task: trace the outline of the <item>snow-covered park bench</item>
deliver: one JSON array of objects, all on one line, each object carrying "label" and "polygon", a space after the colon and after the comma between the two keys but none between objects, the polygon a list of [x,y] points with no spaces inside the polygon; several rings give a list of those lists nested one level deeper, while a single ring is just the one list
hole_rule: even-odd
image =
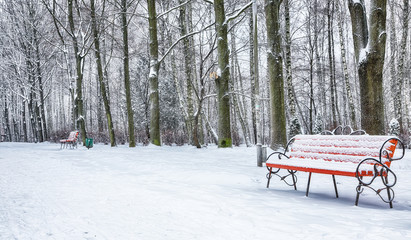
[{"label": "snow-covered park bench", "polygon": [[[284,152],[275,152],[269,155],[267,159],[266,166],[269,172],[267,175],[267,187],[268,189],[272,175],[276,175],[287,184],[294,187],[297,191],[296,182],[297,182],[296,171],[309,172],[306,194],[308,196],[312,172],[332,175],[336,196],[338,199],[338,194],[335,176],[347,176],[357,178],[358,182],[356,189],[356,196],[355,205],[358,205],[359,196],[366,187],[376,192],[384,202],[389,203],[391,209],[394,196],[394,192],[392,188],[396,183],[397,177],[390,167],[392,161],[402,159],[405,153],[405,149],[403,143],[397,138],[390,136],[350,135],[297,135],[289,141]],[[286,175],[278,175],[281,169],[287,170]],[[381,182],[373,181],[381,178]],[[291,176],[291,181],[286,179]]]},{"label": "snow-covered park bench", "polygon": [[61,146],[61,148],[66,147],[67,149],[67,145],[69,145],[74,148],[75,147],[77,147],[77,140],[79,132],[77,131],[72,131],[71,133],[70,131],[69,137],[66,139],[62,139],[60,140]]}]

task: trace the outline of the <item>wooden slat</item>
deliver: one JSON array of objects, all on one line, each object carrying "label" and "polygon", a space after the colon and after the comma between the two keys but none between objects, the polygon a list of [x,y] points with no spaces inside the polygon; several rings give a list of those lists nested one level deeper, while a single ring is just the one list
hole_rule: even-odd
[{"label": "wooden slat", "polygon": [[[300,166],[292,166],[284,164],[279,164],[267,163],[267,167],[286,169],[297,171],[326,174],[333,175],[342,176],[346,176],[355,177],[357,172],[353,171],[347,171],[331,170],[327,169],[315,168]],[[373,172],[371,171],[361,171],[359,176],[365,176],[363,177],[369,176],[373,176]]]},{"label": "wooden slat", "polygon": [[[370,158],[379,159],[380,150],[383,145],[392,136],[379,136],[359,135],[355,136],[335,135],[297,135],[291,147],[290,155],[288,160],[284,160],[278,161],[274,160],[267,162],[267,166],[277,168],[281,168],[300,171],[347,176],[355,176],[356,167],[363,159]],[[395,149],[398,143],[397,139],[392,139],[384,146],[392,159]],[[369,176],[373,174],[371,170],[362,173],[362,176]],[[383,158],[385,164],[389,167],[390,163],[387,159]],[[353,164],[352,166],[343,164]],[[370,162],[371,165],[376,162]]]}]

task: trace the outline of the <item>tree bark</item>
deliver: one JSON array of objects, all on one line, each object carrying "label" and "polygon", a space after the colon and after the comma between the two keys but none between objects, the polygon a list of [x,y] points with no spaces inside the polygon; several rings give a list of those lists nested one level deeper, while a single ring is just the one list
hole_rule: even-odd
[{"label": "tree bark", "polygon": [[390,60],[390,78],[391,76],[390,87],[391,87],[394,109],[394,117],[397,117],[397,112],[395,111],[399,108],[397,108],[398,98],[402,97],[399,95],[397,95],[398,91],[397,79],[396,70],[397,65],[396,60],[397,45],[396,26],[395,11],[395,7],[396,3],[392,1],[390,3],[390,16],[391,14],[390,23],[390,55],[391,53]]},{"label": "tree bark", "polygon": [[39,51],[40,45],[36,27],[33,26],[33,34],[35,47],[36,57],[36,72],[39,89],[40,106],[39,112],[39,116],[41,125],[40,124],[39,129],[41,126],[42,129],[42,135],[41,133],[42,138],[40,142],[44,141],[48,141],[48,132],[46,119],[45,108],[45,102],[44,91],[42,73],[41,69],[40,56],[40,49]]},{"label": "tree bark", "polygon": [[134,113],[132,107],[131,100],[130,79],[129,60],[128,37],[128,30],[127,11],[128,7],[127,4],[127,0],[121,0],[121,10],[122,8],[121,14],[122,22],[123,44],[123,52],[124,56],[123,59],[124,75],[124,79],[126,98],[127,117],[128,121],[129,137],[129,147],[135,147],[136,145],[134,131]]},{"label": "tree bark", "polygon": [[[23,133],[23,140],[24,142],[28,142],[27,130],[26,115],[26,101],[24,97],[23,97],[22,101],[21,112],[22,123]],[[24,96],[24,90],[22,86],[20,89],[20,91],[22,96]]]},{"label": "tree bark", "polygon": [[266,25],[267,27],[268,51],[267,55],[268,67],[268,76],[270,84],[271,119],[271,147],[276,150],[280,147],[285,147],[287,142],[286,131],[286,124],[284,98],[284,88],[282,64],[283,62],[281,54],[281,42],[279,18],[279,11],[282,0],[265,0]]},{"label": "tree bark", "polygon": [[360,87],[361,113],[361,123],[362,127],[367,133],[375,135],[380,135],[385,133],[383,88],[383,72],[386,38],[386,0],[379,0],[371,1],[370,6],[371,12],[369,16],[369,23],[370,25],[368,33],[368,25],[366,15],[366,9],[363,0],[354,1],[349,0],[349,9],[351,17],[354,43],[354,49],[357,65]]},{"label": "tree bark", "polygon": [[[230,91],[234,93],[236,85],[242,86],[242,78],[240,68],[238,61],[238,57],[236,52],[237,50],[235,38],[234,29],[232,29],[231,34],[231,52],[232,50],[231,59],[231,68],[233,82],[230,85]],[[232,94],[232,103],[240,124],[246,146],[249,147],[250,145],[249,141],[248,128],[246,121],[247,117],[247,112],[242,106],[242,102],[240,98],[237,94]],[[239,90],[242,94],[242,88],[238,87]]]},{"label": "tree bark", "polygon": [[229,68],[229,53],[227,35],[227,23],[225,17],[224,0],[215,0],[214,2],[215,20],[216,24],[218,57],[218,67],[217,76],[215,80],[217,88],[218,108],[218,146],[221,148],[232,147],[232,142],[230,116],[230,107],[229,84],[230,75]]},{"label": "tree bark", "polygon": [[[192,69],[192,65],[196,63],[191,62],[192,58],[190,56],[190,38],[183,38],[183,45],[184,67],[184,72],[186,91],[187,115],[186,121],[188,136],[189,143],[193,143],[193,117],[194,113],[193,100],[193,88]],[[180,31],[180,35],[183,36],[187,35],[187,26],[186,19],[187,21],[186,12],[186,4],[180,7],[179,23]],[[179,0],[179,4],[184,4],[184,0]]]},{"label": "tree bark", "polygon": [[34,87],[33,85],[34,83],[31,76],[29,76],[30,89],[28,106],[29,112],[30,124],[32,132],[33,139],[36,144],[38,140],[37,130],[37,127],[35,121],[34,99],[35,98]]},{"label": "tree bark", "polygon": [[40,108],[37,101],[36,100],[35,110],[36,116],[37,128],[38,132],[38,136],[39,142],[44,142],[42,126],[42,124],[40,112]]},{"label": "tree bark", "polygon": [[409,28],[408,29],[409,13],[409,0],[403,0],[403,9],[402,24],[403,22],[402,29],[402,35],[400,45],[400,49],[398,67],[398,75],[394,84],[396,90],[394,94],[394,106],[395,116],[400,124],[400,133],[405,135],[404,122],[403,105],[402,100],[403,94],[403,87],[405,79],[405,61],[407,45],[408,34]]},{"label": "tree bark", "polygon": [[286,61],[285,65],[286,73],[286,83],[288,100],[289,118],[289,139],[296,135],[301,133],[300,128],[300,124],[296,112],[296,102],[294,92],[294,86],[292,80],[292,72],[291,49],[290,18],[290,0],[284,0],[284,6],[285,28],[285,55]]},{"label": "tree bark", "polygon": [[9,113],[9,109],[8,107],[6,94],[4,94],[4,111],[5,129],[6,141],[12,142],[11,130],[10,126]]},{"label": "tree bark", "polygon": [[69,22],[73,47],[76,63],[76,86],[75,109],[75,116],[76,122],[81,134],[83,145],[85,144],[86,137],[85,122],[83,102],[82,81],[83,83],[83,62],[84,58],[79,50],[78,42],[76,34],[74,19],[73,10],[73,0],[68,0],[68,20]]},{"label": "tree bark", "polygon": [[343,22],[342,14],[339,10],[339,1],[337,1],[336,4],[336,9],[339,15],[339,19],[337,21],[339,35],[340,41],[341,57],[342,61],[344,78],[345,88],[348,100],[348,105],[350,116],[351,125],[353,129],[357,129],[357,123],[355,110],[354,101],[352,94],[351,86],[349,80],[348,66],[346,57],[346,53],[345,40],[343,35],[343,31],[342,20]]},{"label": "tree bark", "polygon": [[329,65],[330,87],[331,95],[330,93],[331,99],[331,104],[332,120],[332,124],[331,128],[334,129],[336,128],[338,124],[337,118],[336,107],[337,109],[336,102],[335,87],[334,72],[334,66],[333,62],[334,62],[332,51],[333,51],[332,40],[332,22],[331,7],[331,3],[329,0],[327,3],[327,24],[328,46],[328,51]]},{"label": "tree bark", "polygon": [[149,77],[150,91],[149,95],[150,107],[150,142],[155,145],[161,146],[160,123],[160,114],[159,99],[158,76],[159,69],[158,52],[157,27],[157,20],[156,15],[155,0],[147,0],[148,5],[149,21],[150,52],[150,70]]},{"label": "tree bark", "polygon": [[105,110],[110,140],[111,145],[112,147],[116,146],[116,143],[112,118],[111,112],[110,105],[107,92],[109,87],[105,85],[104,76],[102,64],[102,59],[100,49],[99,33],[97,25],[95,6],[94,0],[90,0],[91,11],[92,27],[94,39],[95,54],[96,60],[97,69],[100,88],[101,96],[103,100]]},{"label": "tree bark", "polygon": [[250,71],[250,76],[251,92],[252,96],[251,101],[251,118],[252,122],[253,136],[254,144],[258,143],[257,142],[257,138],[256,107],[256,101],[255,94],[256,88],[255,83],[256,79],[255,66],[259,64],[258,63],[254,63],[255,59],[254,52],[255,47],[253,46],[256,44],[254,38],[254,16],[253,11],[250,11],[249,28],[250,28],[249,33],[249,39],[250,47],[249,51]]}]

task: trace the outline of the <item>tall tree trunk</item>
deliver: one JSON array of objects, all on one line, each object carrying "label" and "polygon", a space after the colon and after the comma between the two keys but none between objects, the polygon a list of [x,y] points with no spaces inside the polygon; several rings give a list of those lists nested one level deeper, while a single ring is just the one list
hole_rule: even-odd
[{"label": "tall tree trunk", "polygon": [[130,76],[129,63],[128,37],[128,29],[127,12],[128,8],[127,4],[127,0],[121,0],[121,7],[122,9],[121,14],[122,22],[123,44],[123,50],[124,58],[123,56],[124,72],[124,79],[126,98],[127,117],[128,121],[129,139],[129,147],[134,147],[136,146],[134,130],[134,115],[131,102]]},{"label": "tall tree trunk", "polygon": [[150,50],[150,70],[149,77],[150,91],[149,95],[150,107],[150,142],[155,145],[161,146],[160,123],[159,91],[158,76],[159,70],[158,51],[157,28],[157,21],[155,4],[155,0],[147,0],[148,5],[149,21]]},{"label": "tall tree trunk", "polygon": [[267,60],[268,62],[268,76],[270,84],[271,119],[271,147],[274,149],[285,146],[287,142],[286,131],[286,123],[284,99],[284,88],[282,64],[283,62],[281,54],[281,43],[279,13],[280,6],[282,1],[280,0],[265,0],[266,24],[267,28],[268,48]]},{"label": "tall tree trunk", "polygon": [[232,142],[230,116],[230,107],[229,84],[230,75],[229,68],[229,53],[227,35],[227,23],[225,17],[224,0],[214,0],[214,6],[216,27],[218,42],[217,40],[218,58],[218,67],[217,76],[215,80],[217,88],[218,108],[218,146],[221,148],[228,147],[232,147]]},{"label": "tall tree trunk", "polygon": [[42,124],[40,112],[40,108],[37,101],[36,102],[35,108],[36,116],[37,128],[38,132],[38,136],[39,142],[44,142],[42,126]]},{"label": "tall tree trunk", "polygon": [[35,118],[34,100],[35,96],[34,87],[34,81],[30,75],[29,77],[30,88],[29,99],[28,107],[29,111],[30,123],[32,132],[33,140],[36,144],[38,140],[36,121],[35,123],[36,116]]},{"label": "tall tree trunk", "polygon": [[20,139],[20,135],[19,131],[18,124],[15,119],[16,118],[12,117],[13,126],[14,130],[14,138],[16,142],[20,142],[21,141]]},{"label": "tall tree trunk", "polygon": [[[318,114],[328,119],[328,110],[326,84],[325,70],[324,69],[326,65],[322,63],[322,59],[325,62],[321,57],[323,54],[325,59],[325,54],[320,53],[320,46],[322,50],[325,42],[320,40],[319,39],[321,31],[321,26],[326,23],[318,20],[319,15],[319,4],[318,0],[315,0],[312,9],[309,5],[309,17],[308,21],[311,21],[311,18],[313,18],[313,29],[311,30],[310,26],[308,26],[310,37],[312,30],[313,39],[310,48],[312,52],[310,52],[310,61],[312,61],[310,64],[310,132],[312,132],[314,123],[317,118]],[[320,90],[319,94],[320,96],[321,113],[314,112],[315,107],[314,96],[314,71],[316,72],[316,76],[318,80],[318,85]],[[322,35],[325,36],[325,34]]]},{"label": "tall tree trunk", "polygon": [[[26,100],[23,98],[22,102],[21,111],[22,124],[23,132],[23,140],[24,142],[28,142],[27,130],[26,113]],[[19,90],[21,91],[21,95],[24,96],[24,91],[23,87]]]},{"label": "tall tree trunk", "polygon": [[[247,146],[251,146],[251,144],[250,140],[251,136],[248,121],[248,113],[247,100],[245,94],[243,94],[242,93],[241,97],[242,98],[238,97],[239,103],[239,108],[242,113],[243,113],[242,122],[242,126],[244,131],[245,141]],[[239,83],[239,92],[244,93],[245,92],[244,88],[243,79],[241,72],[241,67],[239,63],[238,56],[236,55],[235,59],[235,63],[239,78],[238,85]]]},{"label": "tall tree trunk", "polygon": [[34,26],[33,31],[35,47],[36,57],[36,66],[37,74],[36,72],[39,89],[40,107],[39,111],[40,115],[38,117],[40,118],[41,126],[43,130],[41,136],[45,137],[39,141],[48,141],[48,133],[46,117],[45,110],[45,102],[43,82],[42,75],[40,59],[40,49],[39,51],[40,46],[38,37],[37,30]]},{"label": "tall tree trunk", "polygon": [[7,137],[6,141],[12,142],[11,130],[10,125],[9,113],[9,109],[8,107],[6,94],[4,94],[4,111],[5,129],[5,134]]},{"label": "tall tree trunk", "polygon": [[313,132],[314,122],[316,118],[316,114],[314,111],[314,59],[312,54],[311,52],[311,56],[309,62],[310,69],[309,84],[310,89],[309,90],[309,114],[309,131],[312,135]]},{"label": "tall tree trunk", "polygon": [[256,112],[256,106],[255,89],[256,91],[255,83],[256,79],[255,74],[255,66],[259,64],[258,63],[254,63],[255,56],[254,55],[254,49],[255,49],[254,45],[256,44],[254,38],[254,16],[253,12],[255,11],[250,11],[249,28],[250,26],[249,35],[250,50],[249,48],[250,75],[251,93],[252,94],[251,103],[252,124],[253,134],[254,144],[258,143],[257,142],[257,133]]},{"label": "tall tree trunk", "polygon": [[252,114],[252,121],[254,136],[255,144],[257,144],[257,166],[261,167],[263,159],[262,148],[260,147],[263,143],[263,125],[261,121],[261,110],[262,112],[260,93],[259,68],[259,60],[258,29],[258,10],[257,1],[253,0],[252,15],[250,21],[250,60],[250,68],[251,88],[251,92],[252,96],[251,100]]},{"label": "tall tree trunk", "polygon": [[[232,78],[233,80],[230,85],[230,91],[234,93],[236,85],[237,82],[237,85],[241,85],[242,80],[240,68],[239,66],[237,52],[236,54],[237,49],[235,41],[235,33],[234,27],[232,27],[231,34],[231,66]],[[234,108],[237,117],[240,123],[241,129],[243,133],[245,143],[249,148],[250,144],[249,142],[248,127],[246,121],[247,118],[246,113],[242,107],[241,101],[240,97],[236,94],[232,94],[232,104]],[[240,92],[244,92],[243,91],[238,87],[240,90]]]},{"label": "tall tree trunk", "polygon": [[348,66],[346,57],[346,53],[345,40],[343,33],[343,29],[342,22],[343,22],[342,13],[339,9],[339,1],[336,1],[336,11],[338,12],[339,16],[338,20],[337,21],[338,29],[340,41],[341,57],[342,61],[344,78],[345,88],[348,100],[348,105],[350,117],[351,126],[355,129],[357,129],[357,123],[355,110],[354,101],[352,94],[351,87],[349,80]]},{"label": "tall tree trunk", "polygon": [[[194,112],[193,103],[193,90],[192,67],[193,64],[192,59],[190,56],[190,38],[183,38],[183,45],[184,67],[184,72],[186,91],[187,115],[186,121],[189,143],[193,142],[192,136],[193,128],[193,116]],[[180,31],[180,35],[183,36],[187,35],[187,30],[186,5],[182,5],[180,8],[179,23]],[[186,1],[183,0],[179,0],[179,3],[182,4]]]},{"label": "tall tree trunk", "polygon": [[296,104],[294,92],[294,88],[292,80],[292,70],[291,53],[291,49],[290,18],[290,4],[289,0],[284,0],[284,6],[285,28],[285,43],[286,73],[286,83],[288,100],[289,116],[289,139],[296,135],[301,133],[299,121],[296,114]]},{"label": "tall tree trunk", "polygon": [[76,61],[76,87],[75,108],[76,122],[81,134],[83,145],[85,144],[86,136],[85,122],[83,102],[82,81],[83,83],[83,69],[82,71],[84,57],[81,54],[79,50],[78,42],[76,34],[73,11],[73,0],[68,0],[68,19],[70,27],[72,41],[73,43],[73,48]]},{"label": "tall tree trunk", "polygon": [[333,51],[332,44],[332,28],[331,17],[332,19],[331,11],[332,11],[331,7],[331,3],[329,0],[327,3],[327,24],[328,44],[328,50],[329,66],[330,86],[331,96],[331,102],[332,122],[332,129],[336,128],[338,124],[337,119],[336,108],[336,104],[335,87],[336,89],[334,78],[334,68],[333,60],[334,62],[332,51]]},{"label": "tall tree trunk", "polygon": [[330,28],[331,48],[332,63],[331,61],[333,71],[332,72],[332,80],[333,78],[335,89],[334,87],[335,104],[337,119],[338,124],[343,124],[342,116],[340,112],[339,97],[338,98],[339,93],[338,88],[336,77],[336,64],[335,49],[334,32],[333,33],[334,25],[333,23],[334,19],[335,6],[334,1],[332,1],[330,7],[330,17],[331,15],[330,24],[331,28]]},{"label": "tall tree trunk", "polygon": [[398,75],[394,84],[397,91],[394,94],[394,106],[395,116],[400,124],[400,133],[403,134],[405,133],[404,124],[403,103],[402,103],[404,80],[405,82],[405,61],[407,45],[408,34],[409,28],[408,29],[409,13],[409,0],[403,0],[403,7],[402,24],[403,22],[402,31],[402,36],[401,38],[400,49],[398,67]]},{"label": "tall tree trunk", "polygon": [[398,90],[397,80],[396,69],[397,65],[396,62],[397,42],[396,29],[395,8],[396,3],[394,1],[390,1],[390,41],[389,39],[390,45],[390,74],[391,82],[390,80],[391,85],[390,85],[392,93],[394,109],[394,117],[397,117],[397,111],[396,113],[397,108],[398,98],[402,97],[398,94],[397,96]]},{"label": "tall tree trunk", "polygon": [[91,10],[92,26],[94,38],[94,42],[96,61],[98,76],[99,83],[100,87],[101,95],[103,99],[104,106],[106,114],[108,129],[109,133],[110,141],[112,147],[116,146],[116,142],[115,137],[110,105],[107,94],[108,88],[105,83],[104,79],[104,75],[103,71],[101,54],[100,50],[99,33],[97,25],[96,14],[94,0],[90,0]]},{"label": "tall tree trunk", "polygon": [[98,130],[99,134],[101,134],[104,130],[103,118],[102,114],[103,110],[102,111],[103,105],[103,100],[101,94],[101,87],[99,83],[99,78],[97,75],[96,80],[96,89],[98,94],[97,95],[97,112]]},{"label": "tall tree trunk", "polygon": [[379,0],[371,1],[370,6],[371,12],[369,18],[369,33],[364,0],[349,0],[349,7],[351,18],[354,43],[354,50],[357,64],[360,86],[361,112],[361,120],[362,128],[368,133],[378,135],[385,133],[383,87],[383,72],[386,38],[386,0]]}]

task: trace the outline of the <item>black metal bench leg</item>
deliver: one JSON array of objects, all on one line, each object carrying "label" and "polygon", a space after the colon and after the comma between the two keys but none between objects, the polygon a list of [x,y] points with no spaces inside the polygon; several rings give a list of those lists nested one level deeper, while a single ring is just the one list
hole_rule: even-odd
[{"label": "black metal bench leg", "polygon": [[308,197],[309,190],[311,177],[312,173],[310,171],[309,175],[307,187],[306,192],[306,197]]},{"label": "black metal bench leg", "polygon": [[339,198],[338,193],[336,182],[335,177],[335,175],[332,175],[334,185],[336,196],[336,198]]},{"label": "black metal bench leg", "polygon": [[360,193],[358,192],[357,192],[355,204],[355,206],[358,206],[359,198]]},{"label": "black metal bench leg", "polygon": [[[394,208],[393,207],[391,196],[390,187],[387,187],[387,190],[388,198],[390,201],[389,202],[390,208]],[[386,182],[388,185],[388,178],[386,175],[385,180],[386,178]]]},{"label": "black metal bench leg", "polygon": [[294,189],[297,190],[295,176],[294,177],[294,172],[292,169],[291,172],[293,183]]},{"label": "black metal bench leg", "polygon": [[[391,196],[390,189],[391,188],[387,187],[388,198],[391,199]],[[389,203],[390,208],[393,208],[393,205],[391,200]]]},{"label": "black metal bench leg", "polygon": [[271,178],[272,171],[272,167],[270,167],[269,170],[269,172],[267,184],[267,188],[269,188],[269,186]]},{"label": "black metal bench leg", "polygon": [[[359,186],[358,184],[356,191],[357,189],[356,201],[355,202],[355,206],[358,206],[359,198],[361,187],[362,186],[361,182],[359,182]],[[361,175],[360,177],[361,181],[363,177]]]}]

